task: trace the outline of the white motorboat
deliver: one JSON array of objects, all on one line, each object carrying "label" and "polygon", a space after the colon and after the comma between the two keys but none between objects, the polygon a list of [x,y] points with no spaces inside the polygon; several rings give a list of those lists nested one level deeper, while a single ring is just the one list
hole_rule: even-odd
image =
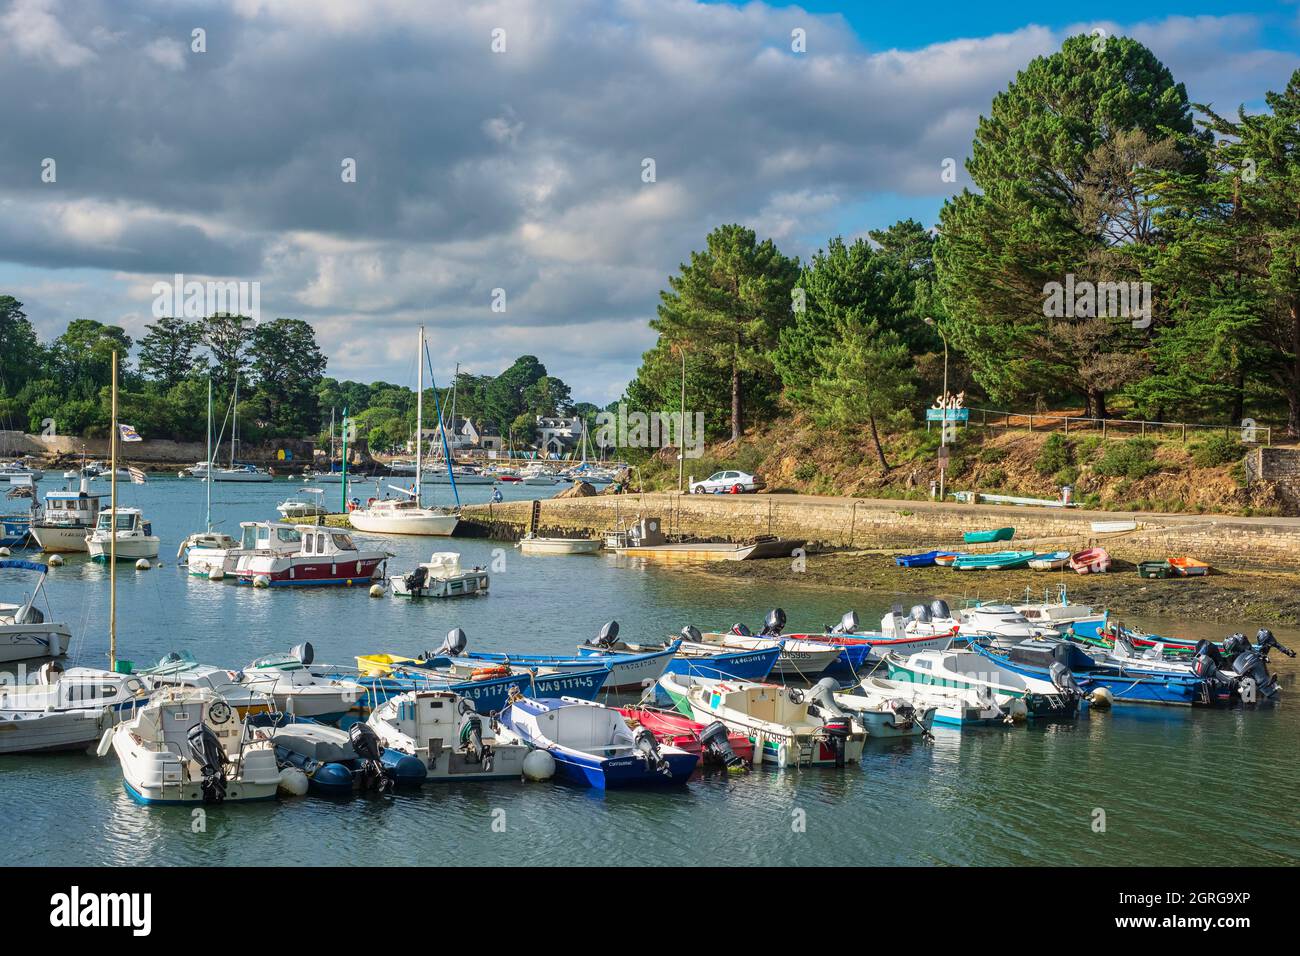
[{"label": "white motorboat", "polygon": [[900,606],[896,606],[881,619],[881,635],[892,639],[933,637],[950,639],[959,632],[960,621],[953,616],[946,602],[936,599],[928,605],[922,604],[914,605],[905,617]]},{"label": "white motorboat", "polygon": [[603,543],[600,538],[567,538],[541,537],[530,533],[517,543],[522,554],[533,555],[553,555],[596,554],[601,550]]},{"label": "white motorboat", "polygon": [[182,688],[213,691],[238,711],[241,717],[275,711],[277,707],[276,701],[260,686],[244,681],[240,673],[216,666],[199,663],[189,652],[170,652],[155,665],[134,671],[151,690]]},{"label": "white motorboat", "polygon": [[48,609],[48,594],[45,613],[34,605],[38,595],[42,593],[48,566],[37,562],[15,559],[0,559],[0,570],[33,571],[39,576],[29,595],[19,604],[0,603],[0,663],[49,657],[58,657],[66,654],[71,637],[68,625],[47,619]]},{"label": "white motorboat", "polygon": [[391,552],[359,548],[344,530],[317,525],[297,525],[292,530],[297,537],[297,547],[291,550],[241,552],[236,562],[234,574],[239,583],[271,587],[294,586],[359,586],[383,576],[384,562],[391,556]]},{"label": "white motorboat", "polygon": [[276,509],[285,519],[296,519],[321,516],[328,514],[328,510],[322,503],[324,488],[299,488],[299,493],[307,497],[286,500],[278,505]]},{"label": "white motorboat", "polygon": [[89,749],[100,739],[105,729],[130,716],[148,700],[149,690],[139,677],[89,668],[77,668],[61,671],[56,664],[47,664],[39,670],[36,684],[0,684],[0,754]]},{"label": "white motorboat", "polygon": [[562,479],[554,472],[540,465],[532,465],[520,471],[520,479],[523,484],[533,486],[551,486],[561,483]]},{"label": "white motorboat", "polygon": [[292,716],[334,722],[346,715],[367,692],[356,681],[317,676],[309,668],[314,660],[314,650],[309,641],[292,648],[288,654],[263,657],[249,664],[236,678],[256,693],[273,698],[279,710]]},{"label": "white motorboat", "polygon": [[906,657],[890,654],[885,660],[890,680],[909,681],[943,688],[983,694],[991,693],[995,703],[1004,708],[1021,700],[1031,716],[1068,716],[1077,712],[1079,695],[1065,686],[1059,686],[1050,681],[1020,674],[986,657],[968,650],[928,650]]},{"label": "white motorboat", "polygon": [[918,705],[903,696],[878,699],[839,690],[838,682],[832,678],[823,678],[806,693],[812,700],[812,709],[823,718],[848,717],[864,730],[869,739],[885,739],[916,736],[929,737],[937,709],[933,704]]},{"label": "white motorboat", "polygon": [[1105,614],[1096,610],[1091,606],[1070,603],[1066,585],[1062,584],[1058,586],[1055,602],[1050,599],[1050,592],[1045,591],[1042,602],[1032,602],[1032,589],[1026,588],[1025,603],[1014,605],[1014,610],[1021,614],[1032,624],[1046,629],[1060,631],[1074,625],[1087,623],[1091,627],[1100,627],[1105,619]]},{"label": "white motorboat", "polygon": [[698,722],[706,724],[718,719],[731,730],[746,735],[754,745],[754,765],[767,761],[781,767],[810,766],[836,766],[860,761],[866,734],[849,719],[840,717],[823,717],[809,712],[810,699],[805,692],[773,684],[713,679],[666,672],[658,682],[680,712]]},{"label": "white motorboat", "polygon": [[1032,622],[1014,607],[1007,604],[982,604],[962,609],[960,615],[959,636],[965,638],[988,636],[1025,639],[1042,636],[1060,636],[1053,626]]},{"label": "white motorboat", "polygon": [[451,468],[451,477],[446,471],[432,470],[423,475],[422,480],[427,483],[451,485],[453,476],[455,484],[464,486],[475,485],[491,485],[496,483],[496,478],[472,468],[460,466]]},{"label": "white motorboat", "polygon": [[409,476],[414,476],[416,472],[416,466],[415,462],[398,459],[393,459],[387,466],[390,473],[394,475]]},{"label": "white motorboat", "polygon": [[11,478],[20,477],[30,478],[34,482],[38,482],[45,477],[45,472],[26,463],[28,459],[24,459],[0,464],[0,482]]},{"label": "white motorboat", "polygon": [[391,575],[389,579],[393,594],[397,596],[446,598],[487,594],[490,583],[489,575],[485,569],[478,567],[467,570],[461,570],[459,552],[434,552],[429,561],[420,564],[412,571],[406,574]]},{"label": "white motorboat", "polygon": [[87,551],[87,536],[96,526],[100,508],[100,499],[107,496],[88,493],[88,478],[81,477],[78,490],[68,489],[48,492],[45,496],[45,505],[41,517],[32,523],[31,534],[44,553],[83,553]]},{"label": "white motorboat", "polygon": [[259,738],[227,701],[211,690],[177,687],[160,691],[131,719],[105,732],[98,751],[103,757],[111,746],[120,761],[126,790],[133,799],[146,804],[207,804],[273,799],[281,777],[271,740]]},{"label": "white motorboat", "polygon": [[414,756],[424,762],[430,780],[517,779],[522,775],[523,761],[530,749],[513,734],[501,727],[495,719],[477,714],[471,701],[447,690],[418,690],[394,696],[375,708],[367,719],[388,752]]},{"label": "white motorboat", "polygon": [[691,625],[682,632],[688,643],[703,644],[715,650],[734,651],[756,651],[770,648],[774,645],[780,646],[780,653],[770,673],[772,677],[791,677],[810,681],[815,679],[839,657],[843,649],[838,645],[773,635],[768,636],[726,632],[700,632]]},{"label": "white motorboat", "polygon": [[217,482],[269,482],[274,480],[274,476],[268,472],[252,464],[244,463],[234,465],[230,467],[214,469],[210,475],[211,480]]},{"label": "white motorboat", "polygon": [[151,523],[145,520],[140,509],[121,507],[115,509],[110,508],[100,512],[95,529],[86,537],[87,549],[92,559],[105,562],[109,559],[112,539],[116,538],[115,554],[117,560],[155,559],[159,553],[160,538],[152,534]]},{"label": "white motorboat", "polygon": [[178,552],[178,561],[184,555],[188,571],[191,575],[218,579],[235,573],[240,558],[257,553],[276,554],[294,554],[301,546],[301,534],[295,525],[266,521],[240,522],[241,536],[238,542],[226,535],[208,532],[191,535]]},{"label": "white motorboat", "polygon": [[891,700],[902,699],[911,702],[914,707],[934,709],[933,723],[955,727],[996,724],[1010,721],[1009,712],[996,702],[991,687],[981,687],[965,689],[871,676],[863,679],[858,686],[847,692],[855,700],[864,700],[878,707]]},{"label": "white motorboat", "polygon": [[210,469],[209,461],[201,461],[192,466],[187,467],[178,473],[178,477],[192,477],[201,479],[206,478]]},{"label": "white motorboat", "polygon": [[[211,577],[214,569],[222,570],[232,551],[239,548],[240,542],[223,533],[209,531],[192,534],[183,541],[177,550],[177,560],[185,562],[189,575]],[[229,569],[233,571],[233,560]]]}]

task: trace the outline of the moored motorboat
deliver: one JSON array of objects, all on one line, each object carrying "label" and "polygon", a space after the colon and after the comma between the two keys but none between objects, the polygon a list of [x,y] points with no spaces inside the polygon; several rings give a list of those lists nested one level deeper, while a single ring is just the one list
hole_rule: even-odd
[{"label": "moored motorboat", "polygon": [[293,647],[287,654],[270,655],[254,661],[237,674],[236,680],[255,692],[272,698],[280,711],[295,717],[334,722],[346,715],[366,693],[354,680],[318,676],[309,669],[314,661],[314,649],[309,641]]},{"label": "moored motorboat", "polygon": [[880,630],[876,632],[860,630],[856,613],[851,611],[845,613],[838,624],[826,628],[824,634],[794,633],[791,638],[837,645],[842,652],[824,673],[828,676],[855,681],[873,670],[888,653],[911,654],[923,649],[948,648],[958,630],[959,622],[953,618],[946,602],[936,599],[928,605],[920,604],[913,606],[908,616],[904,617],[901,606],[897,606],[882,617]]},{"label": "moored motorboat", "polygon": [[292,767],[303,772],[307,779],[310,790],[324,796],[347,796],[356,791],[374,790],[384,793],[398,786],[420,786],[428,775],[421,760],[411,755],[394,755],[385,760],[385,749],[373,727],[363,722],[353,723],[347,731],[306,719],[298,719],[279,714],[259,716],[251,719],[253,726],[260,729],[265,728],[280,768]]},{"label": "moored motorboat", "polygon": [[693,643],[739,650],[759,650],[769,646],[769,642],[776,641],[781,650],[771,672],[772,676],[813,681],[837,660],[842,652],[842,647],[830,642],[815,642],[783,635],[788,620],[784,610],[778,607],[769,611],[759,635],[753,635],[744,624],[736,624],[727,632],[702,632],[690,625],[682,633]]},{"label": "moored motorboat", "polygon": [[301,534],[295,525],[268,521],[240,522],[240,540],[236,541],[226,534],[210,531],[192,534],[179,547],[177,557],[185,562],[189,575],[218,579],[235,573],[241,557],[260,552],[267,554],[294,554],[301,546]]},{"label": "moored motorboat", "polygon": [[40,668],[36,684],[0,684],[0,754],[71,750],[85,750],[94,746],[107,728],[128,717],[148,700],[149,690],[139,677],[89,668],[72,668],[64,671],[52,663]]},{"label": "moored motorboat", "polygon": [[692,753],[699,753],[702,764],[715,764],[725,766],[729,769],[741,769],[752,763],[753,745],[746,735],[730,731],[719,720],[706,725],[693,720],[683,714],[645,705],[635,705],[616,708],[633,727],[640,725],[651,731],[662,742]]},{"label": "moored motorboat", "polygon": [[285,500],[276,506],[276,510],[284,519],[298,519],[322,516],[328,513],[328,509],[322,504],[324,489],[307,487],[299,489],[299,494],[306,497]]},{"label": "moored motorboat", "polygon": [[[111,551],[115,550],[116,560],[155,559],[159,553],[160,539],[152,534],[152,527],[138,508],[119,507],[102,510],[99,514],[96,526],[86,537],[87,550],[91,558],[97,561],[108,561]],[[111,546],[116,537],[115,549]]]},{"label": "moored motorboat", "polygon": [[[771,673],[781,651],[780,645],[773,641],[755,649],[726,649],[693,640],[698,630],[689,625],[683,628],[680,641],[675,641],[678,650],[669,660],[664,673],[692,674],[696,676],[748,680],[763,680]],[[599,636],[578,646],[579,655],[603,660],[625,654],[637,655],[662,652],[672,645],[667,642],[660,644],[647,644],[628,642],[620,639],[617,621],[610,621],[603,627]]]},{"label": "moored motorboat", "polygon": [[889,680],[909,681],[934,687],[985,696],[991,694],[993,701],[1002,708],[1017,700],[1022,701],[1030,717],[1067,717],[1076,714],[1085,695],[1068,681],[1069,671],[1063,667],[1059,671],[1045,675],[1028,675],[1020,673],[1005,663],[969,650],[923,651],[910,657],[891,655],[886,660]]},{"label": "moored motorboat", "polygon": [[823,678],[807,692],[813,701],[809,709],[824,718],[837,717],[849,717],[865,731],[868,739],[888,739],[913,736],[930,737],[930,729],[935,718],[936,707],[932,705],[917,706],[904,696],[881,699],[869,699],[865,695],[840,691],[834,678]]},{"label": "moored motorboat", "polygon": [[100,509],[100,499],[107,496],[89,493],[87,488],[88,478],[81,478],[78,491],[70,489],[48,492],[45,496],[45,505],[40,517],[31,523],[31,534],[38,547],[45,553],[84,553],[88,550],[86,538],[96,525]]},{"label": "moored motorboat", "polygon": [[294,529],[298,537],[297,550],[264,552],[260,549],[238,556],[233,574],[239,583],[275,587],[298,586],[349,586],[364,585],[383,574],[383,564],[391,554],[386,551],[359,548],[345,531],[316,525],[297,525]]},{"label": "moored motorboat", "polygon": [[47,618],[53,615],[49,608],[47,595],[45,612],[36,606],[37,596],[43,593],[48,566],[42,563],[18,559],[0,559],[0,571],[30,571],[38,575],[30,593],[19,603],[0,603],[0,663],[50,657],[60,657],[67,653],[72,632],[67,624]]},{"label": "moored motorboat", "polygon": [[547,751],[555,760],[557,776],[569,782],[600,789],[679,785],[685,784],[699,763],[699,755],[661,742],[645,727],[632,728],[619,712],[609,708],[588,706],[585,702],[560,699],[535,699],[515,698],[500,716],[500,723],[533,748]]},{"label": "moored motorboat", "polygon": [[1011,638],[1026,638],[1057,634],[1057,629],[1050,623],[1032,621],[1010,604],[977,604],[960,610],[959,636],[967,639],[988,636]]},{"label": "moored motorboat", "polygon": [[529,555],[553,555],[596,554],[601,550],[603,542],[598,538],[573,538],[543,537],[529,534],[518,542],[521,553]]},{"label": "moored motorboat", "polygon": [[1010,721],[1009,709],[998,704],[990,687],[980,687],[966,689],[869,676],[847,693],[863,698],[880,706],[883,702],[900,698],[911,701],[914,707],[934,707],[933,723],[951,727],[1002,724]]},{"label": "moored motorboat", "polygon": [[419,690],[395,695],[374,708],[366,721],[378,736],[384,748],[382,759],[387,766],[413,757],[424,767],[427,781],[519,779],[529,748],[512,733],[503,729],[495,718],[477,710],[472,701],[448,690]]},{"label": "moored motorboat", "polygon": [[388,580],[394,596],[447,598],[469,596],[484,596],[488,594],[491,579],[486,569],[476,566],[468,570],[462,570],[460,564],[460,554],[456,552],[434,552],[429,561],[417,565],[412,571],[402,574],[391,575]]}]

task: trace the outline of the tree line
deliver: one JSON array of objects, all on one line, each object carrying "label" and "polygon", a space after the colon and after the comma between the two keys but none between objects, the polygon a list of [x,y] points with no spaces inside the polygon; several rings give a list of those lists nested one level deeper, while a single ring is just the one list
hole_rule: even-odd
[{"label": "tree line", "polygon": [[704,410],[710,438],[738,438],[745,425],[797,410],[823,424],[866,431],[887,468],[879,430],[911,420],[919,397],[928,405],[941,389],[943,340],[950,346],[950,390],[964,389],[1003,408],[1083,406],[1085,413],[1104,418],[1117,407],[1149,419],[1237,423],[1284,417],[1289,434],[1300,437],[1300,160],[1300,70],[1253,115],[1240,108],[1234,118],[1189,100],[1185,89],[1146,47],[1130,38],[1079,36],[1021,70],[980,119],[966,167],[975,186],[945,201],[935,231],[909,219],[856,239],[833,238],[805,264],[738,224],[718,227],[667,282],[651,325],[660,335],[625,392],[629,404],[649,410],[677,408],[684,357],[688,407]]}]

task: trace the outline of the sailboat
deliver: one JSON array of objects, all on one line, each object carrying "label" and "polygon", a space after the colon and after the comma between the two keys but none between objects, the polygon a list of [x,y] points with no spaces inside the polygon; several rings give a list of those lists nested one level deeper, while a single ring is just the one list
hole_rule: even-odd
[{"label": "sailboat", "polygon": [[327,461],[327,468],[325,472],[316,472],[310,476],[312,480],[318,483],[329,483],[334,484],[343,483],[345,476],[345,470],[334,471],[335,426],[335,410],[332,406],[331,414],[329,453]]},{"label": "sailboat", "polygon": [[[424,327],[420,325],[418,338],[417,387],[416,469],[414,486],[410,490],[389,484],[389,488],[403,496],[396,499],[371,498],[365,507],[352,510],[348,521],[355,530],[371,533],[450,536],[461,519],[458,512],[423,507],[421,498],[423,399]],[[443,445],[446,453],[446,438],[443,434]],[[446,455],[449,467],[450,456]]]},{"label": "sailboat", "polygon": [[238,414],[237,409],[239,380],[236,374],[234,390],[230,466],[226,468],[213,470],[210,464],[207,473],[213,481],[267,482],[273,480],[273,475],[251,464],[236,462],[237,442]]},{"label": "sailboat", "polygon": [[[214,562],[197,560],[198,556],[191,553],[195,551],[207,552],[206,556],[214,558],[216,566],[220,566],[227,551],[238,546],[238,542],[227,534],[214,532],[211,517],[211,483],[206,481],[205,531],[189,535],[178,548],[177,561],[184,559],[191,573],[208,576]],[[207,458],[200,464],[203,475],[212,474],[212,384],[209,376],[207,411]],[[215,556],[220,551],[220,557]]]}]

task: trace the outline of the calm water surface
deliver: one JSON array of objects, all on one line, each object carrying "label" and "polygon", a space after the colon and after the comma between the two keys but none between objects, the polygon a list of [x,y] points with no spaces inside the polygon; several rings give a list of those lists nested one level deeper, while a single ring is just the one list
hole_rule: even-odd
[{"label": "calm water surface", "polygon": [[[144,808],[125,796],[116,759],[69,755],[0,758],[0,861],[8,865],[271,864],[828,864],[1279,864],[1300,862],[1300,792],[1295,761],[1300,732],[1295,662],[1278,657],[1286,703],[1256,710],[1209,711],[1123,706],[1071,723],[958,732],[938,728],[935,741],[868,745],[861,768],[698,775],[683,791],[601,793],[552,784],[459,784],[335,803],[315,797],[209,810],[206,833],[191,833],[190,808]],[[190,578],[174,563],[178,541],[203,524],[203,484],[155,478],[145,486],[119,487],[123,505],[143,506],[162,542],[163,567],[145,572],[119,566],[119,655],[146,665],[174,648],[231,668],[307,639],[316,646],[317,660],[350,664],[355,654],[431,649],[454,625],[466,629],[473,649],[565,652],[615,618],[628,638],[657,639],[690,622],[702,625],[759,624],[767,607],[781,603],[794,629],[818,629],[854,606],[863,621],[879,620],[885,602],[849,591],[787,590],[620,562],[612,557],[524,557],[509,548],[487,598],[450,602],[371,599],[365,589],[260,590]],[[73,662],[105,666],[108,571],[77,556],[51,572],[48,588],[54,612],[74,627]],[[234,534],[240,519],[267,518],[298,485],[280,480],[269,485],[217,485],[213,512],[220,529]],[[464,564],[489,564],[500,544],[486,541],[384,538],[394,572],[410,567],[436,549],[459,549]],[[1234,628],[1164,620],[1141,622],[1153,630],[1219,638]],[[0,571],[0,601],[22,586],[22,575]],[[462,500],[485,501],[490,488],[463,489]],[[508,498],[535,497],[546,489],[507,488]],[[1300,646],[1300,632],[1277,632],[1284,644]],[[1105,812],[1105,833],[1093,832],[1097,810]],[[905,605],[925,596],[899,595]],[[1253,634],[1253,621],[1235,627]]]}]

